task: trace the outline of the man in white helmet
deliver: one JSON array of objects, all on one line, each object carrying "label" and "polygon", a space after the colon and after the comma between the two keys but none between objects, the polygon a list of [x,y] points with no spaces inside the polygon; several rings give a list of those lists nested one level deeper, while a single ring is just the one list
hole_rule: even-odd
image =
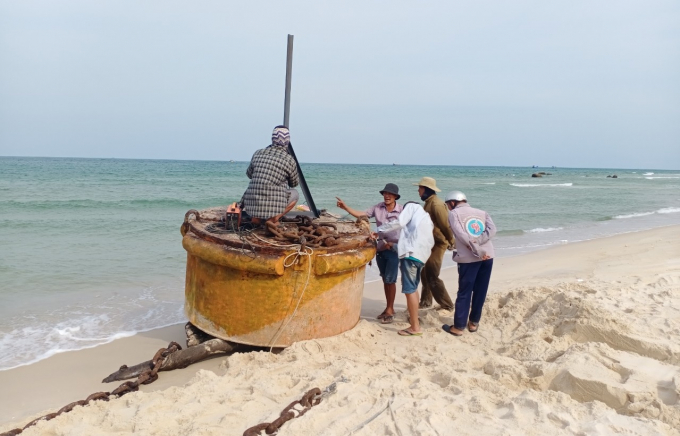
[{"label": "man in white helmet", "polygon": [[494,249],[491,239],[496,234],[496,228],[489,214],[482,210],[473,208],[468,204],[465,194],[459,191],[451,191],[446,195],[445,202],[449,210],[448,220],[456,241],[456,250],[452,259],[458,264],[458,290],[455,306],[453,325],[442,325],[443,330],[455,336],[461,336],[466,327],[471,332],[477,332],[490,280],[493,263]]}]

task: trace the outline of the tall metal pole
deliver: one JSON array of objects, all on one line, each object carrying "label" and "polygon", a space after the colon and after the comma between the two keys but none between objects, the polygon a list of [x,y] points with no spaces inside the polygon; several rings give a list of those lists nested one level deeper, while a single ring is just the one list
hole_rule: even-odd
[{"label": "tall metal pole", "polygon": [[290,104],[290,99],[292,76],[293,47],[293,42],[294,36],[289,34],[287,38],[287,52],[286,75],[285,91],[284,114],[284,118],[283,125],[289,128]]},{"label": "tall metal pole", "polygon": [[[284,111],[284,120],[283,125],[289,128],[290,106],[290,100],[292,76],[293,44],[293,40],[294,36],[289,34],[287,41],[287,52],[286,77]],[[317,218],[321,215],[316,207],[308,187],[298,160],[293,149],[292,143],[290,143],[289,148],[290,153],[295,160],[298,172],[299,182],[301,189],[312,214]]]}]

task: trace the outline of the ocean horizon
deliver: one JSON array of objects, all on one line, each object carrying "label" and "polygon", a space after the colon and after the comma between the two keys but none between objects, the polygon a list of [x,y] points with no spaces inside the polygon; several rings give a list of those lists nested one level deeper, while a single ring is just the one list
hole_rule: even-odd
[{"label": "ocean horizon", "polygon": [[[225,161],[40,157],[0,157],[0,371],[30,364],[60,352],[92,347],[141,332],[186,321],[183,312],[186,254],[181,245],[180,225],[187,210],[228,204],[239,200],[249,181],[244,174],[249,162]],[[454,189],[466,192],[471,205],[488,211],[499,229],[494,241],[498,257],[511,256],[558,245],[670,225],[680,224],[680,170],[591,168],[414,165],[318,163],[300,163],[317,207],[342,216],[347,214],[335,206],[335,195],[355,209],[365,209],[381,200],[379,192],[387,182],[398,184],[402,197],[398,202],[419,201],[415,184],[422,176],[434,177],[443,194]],[[367,281],[379,279],[376,266],[367,268]],[[540,178],[530,177],[537,170],[553,173]],[[450,294],[455,292],[455,283],[446,283]],[[445,267],[454,265],[447,256]]]},{"label": "ocean horizon", "polygon": [[[427,167],[472,168],[528,168],[534,170],[564,169],[583,170],[616,170],[620,171],[635,170],[640,170],[640,168],[632,167],[578,167],[547,165],[537,165],[533,164],[529,166],[505,165],[452,165],[430,164],[416,164],[392,162],[393,163],[362,163],[340,162],[322,162],[302,161],[301,159],[300,164],[304,166],[308,164],[315,165],[345,165],[368,166],[404,166]],[[10,159],[14,158],[21,159],[90,160],[109,160],[132,161],[184,162],[207,162],[230,163],[249,163],[249,160],[224,159],[185,159],[163,158],[137,158],[115,157],[90,157],[68,156],[34,156],[12,155],[0,155],[0,159]],[[670,168],[644,168],[645,171],[668,171],[680,173],[680,166],[678,169]]]}]

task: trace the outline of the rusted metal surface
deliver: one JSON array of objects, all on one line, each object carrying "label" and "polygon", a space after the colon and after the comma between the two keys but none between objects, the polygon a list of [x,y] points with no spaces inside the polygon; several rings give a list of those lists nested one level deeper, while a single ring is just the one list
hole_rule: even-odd
[{"label": "rusted metal surface", "polygon": [[[209,224],[220,220],[220,209],[208,209],[188,216],[187,221],[182,225],[183,245],[187,252],[187,269],[185,293],[185,312],[190,322],[205,332],[219,338],[238,343],[259,346],[285,347],[297,341],[336,335],[354,327],[359,319],[362,298],[365,267],[375,254],[375,247],[369,240],[369,230],[365,223],[314,220],[313,225],[303,219],[298,223],[284,223],[279,230],[281,234],[301,234],[299,227],[329,229],[314,233],[316,246],[306,248],[304,243],[292,244],[277,239],[263,229],[246,234],[211,234],[205,229]],[[319,245],[331,231],[336,245],[327,246]]]}]

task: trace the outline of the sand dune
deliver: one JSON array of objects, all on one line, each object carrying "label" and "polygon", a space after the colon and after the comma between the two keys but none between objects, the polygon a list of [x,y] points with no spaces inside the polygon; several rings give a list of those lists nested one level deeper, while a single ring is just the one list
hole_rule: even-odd
[{"label": "sand dune", "polygon": [[[451,322],[451,313],[432,309],[419,312],[426,332],[423,337],[402,338],[394,333],[407,325],[405,312],[400,312],[393,325],[383,326],[366,315],[353,330],[335,337],[297,343],[279,354],[260,352],[237,354],[220,360],[216,370],[199,370],[187,384],[158,391],[133,393],[107,403],[99,402],[37,425],[23,434],[91,434],[208,435],[241,434],[247,427],[275,419],[283,407],[312,388],[337,383],[337,391],[303,416],[284,425],[278,435],[402,435],[501,434],[514,435],[573,434],[680,435],[680,293],[680,228],[673,227],[566,246],[498,262],[479,332],[456,338],[441,331],[442,324]],[[379,300],[379,286],[367,286],[367,299]],[[447,286],[455,281],[455,269],[446,270]]]}]

